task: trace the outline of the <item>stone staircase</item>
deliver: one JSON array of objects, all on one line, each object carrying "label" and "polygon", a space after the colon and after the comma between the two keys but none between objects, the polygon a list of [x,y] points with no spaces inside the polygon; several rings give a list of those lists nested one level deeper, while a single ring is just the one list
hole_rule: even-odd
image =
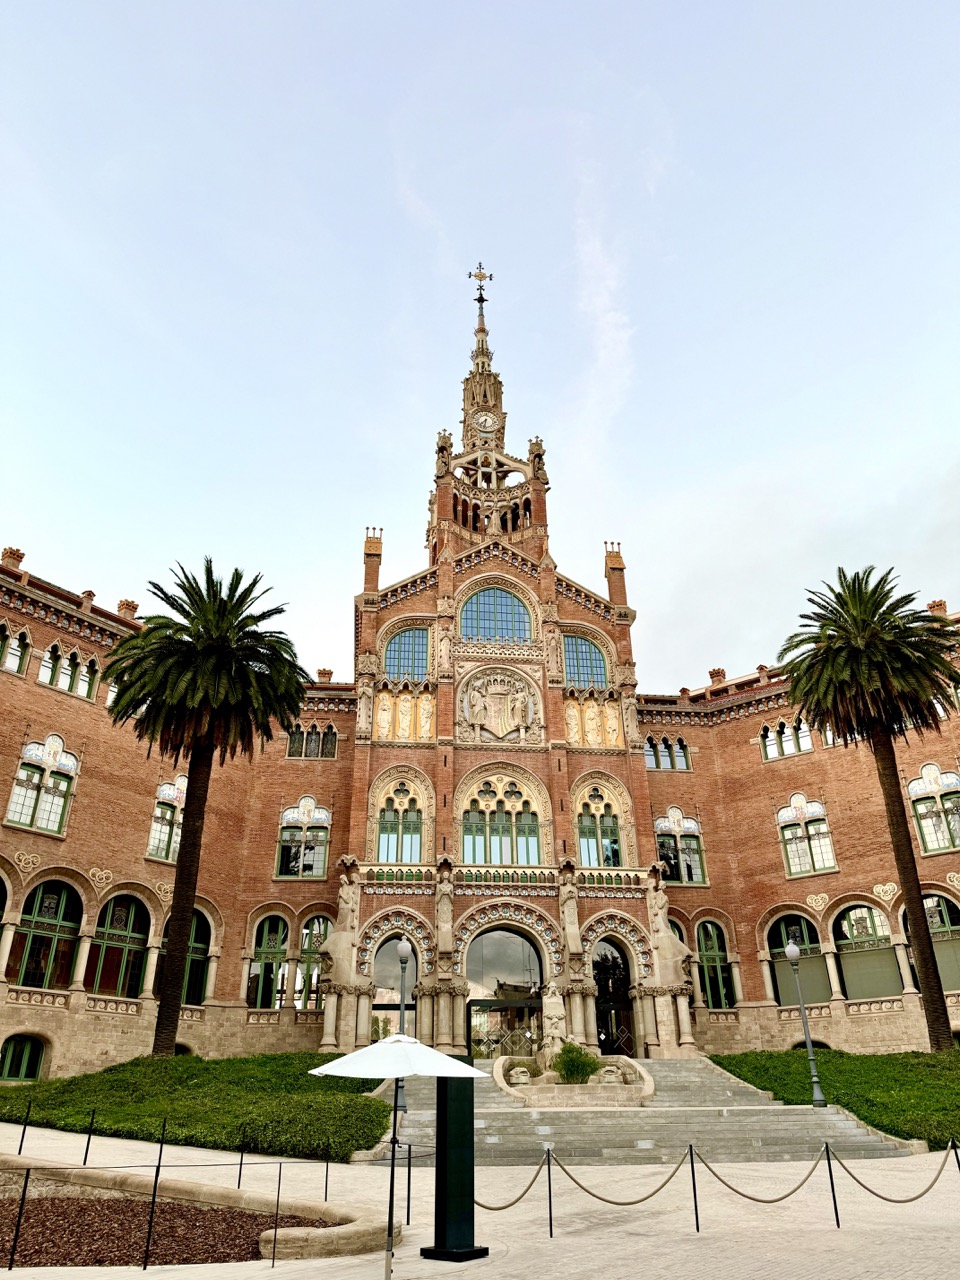
[{"label": "stone staircase", "polygon": [[[527,1107],[503,1093],[490,1077],[492,1063],[477,1060],[476,1066],[487,1074],[475,1087],[475,1160],[477,1165],[536,1165],[548,1142],[561,1159],[583,1165],[676,1163],[691,1141],[709,1161],[808,1161],[814,1159],[825,1140],[845,1159],[906,1155],[918,1147],[874,1132],[839,1107],[786,1106],[704,1059],[642,1061],[656,1083],[656,1096],[642,1108],[608,1107],[571,1110]],[[433,1163],[427,1151],[435,1145],[435,1081],[413,1077],[405,1083],[408,1110],[401,1123],[400,1141],[413,1144],[418,1166]]]}]

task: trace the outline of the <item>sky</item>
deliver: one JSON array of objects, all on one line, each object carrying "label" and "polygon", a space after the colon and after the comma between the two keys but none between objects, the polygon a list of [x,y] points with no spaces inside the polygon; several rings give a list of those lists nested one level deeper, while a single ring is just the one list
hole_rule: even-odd
[{"label": "sky", "polygon": [[364,529],[384,527],[383,586],[421,571],[437,431],[458,429],[476,309],[467,273],[480,259],[494,275],[486,318],[505,392],[508,449],[523,456],[532,435],[546,442],[551,548],[561,574],[603,591],[603,540],[619,540],[626,563],[640,691],[702,686],[715,665],[736,676],[770,662],[804,606],[805,592],[844,567],[895,566],[904,588],[960,608],[960,235],[960,5],[924,2],[644,2],[326,3],[321,0],[30,0],[0,14],[0,541],[26,551],[25,569],[113,608],[125,596],[148,608],[148,581],[168,582],[175,563],[262,572],[305,666],[352,680],[353,596],[361,590]]}]

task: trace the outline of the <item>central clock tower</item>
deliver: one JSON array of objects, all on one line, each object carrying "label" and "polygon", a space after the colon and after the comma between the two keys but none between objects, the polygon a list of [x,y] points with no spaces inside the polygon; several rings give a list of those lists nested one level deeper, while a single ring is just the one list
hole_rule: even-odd
[{"label": "central clock tower", "polygon": [[484,283],[492,278],[480,265],[469,275],[479,283],[476,299],[479,309],[472,360],[472,370],[463,381],[463,450],[487,447],[502,450],[504,446],[506,417],[502,405],[503,395],[501,379],[491,368],[492,351],[490,351],[484,313],[485,294]]}]

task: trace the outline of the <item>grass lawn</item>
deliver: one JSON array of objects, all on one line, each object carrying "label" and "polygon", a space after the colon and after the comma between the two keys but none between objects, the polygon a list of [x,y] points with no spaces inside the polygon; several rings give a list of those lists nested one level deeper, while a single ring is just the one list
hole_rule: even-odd
[{"label": "grass lawn", "polygon": [[[863,1121],[893,1136],[910,1139],[926,1139],[931,1149],[945,1149],[952,1137],[960,1144],[960,1051],[944,1054],[913,1053],[864,1055],[824,1049],[815,1051],[818,1072],[827,1102],[845,1107]],[[804,1051],[793,1050],[784,1052],[759,1052],[714,1056],[713,1061],[736,1076],[770,1093],[786,1103],[809,1103],[811,1091],[808,1060]]]},{"label": "grass lawn", "polygon": [[379,1082],[309,1075],[308,1070],[338,1056],[305,1052],[210,1060],[188,1055],[171,1058],[143,1057],[93,1073],[0,1089],[0,1120],[17,1122],[23,1118],[28,1100],[32,1100],[31,1125],[81,1132],[86,1130],[95,1107],[95,1134],[158,1142],[163,1118],[167,1118],[167,1142],[220,1149],[239,1149],[277,1156],[348,1160],[353,1151],[373,1147],[387,1129],[391,1108],[381,1099],[361,1096]]}]

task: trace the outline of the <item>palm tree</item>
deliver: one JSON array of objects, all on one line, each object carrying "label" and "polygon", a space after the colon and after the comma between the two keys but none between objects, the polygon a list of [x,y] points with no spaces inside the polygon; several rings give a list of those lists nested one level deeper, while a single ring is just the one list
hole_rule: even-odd
[{"label": "palm tree", "polygon": [[176,764],[182,755],[189,762],[189,782],[183,807],[182,828],[153,1049],[154,1055],[172,1055],[175,1050],[209,786],[215,755],[222,767],[228,756],[252,756],[255,739],[262,746],[273,737],[273,721],[288,731],[301,711],[307,674],[298,664],[293,645],[285,633],[261,629],[263,624],[283,613],[284,606],[254,611],[266,591],[259,591],[260,574],[245,583],[242,570],[234,569],[226,591],[207,557],[202,582],[179,566],[172,592],[151,581],[149,591],[173,613],[146,616],[142,629],[120,640],[103,676],[117,685],[110,716],[117,725],[132,721],[136,736]]},{"label": "palm tree", "polygon": [[863,738],[873,751],[904,903],[932,1052],[943,1052],[954,1048],[949,1018],[932,942],[897,767],[894,742],[912,730],[921,739],[926,731],[940,732],[940,720],[954,709],[960,675],[954,663],[960,644],[960,631],[944,616],[912,608],[916,594],[895,595],[897,584],[891,568],[875,579],[873,566],[850,576],[840,567],[836,586],[824,582],[825,591],[809,593],[810,612],[800,615],[804,625],[785,642],[778,657],[791,684],[791,698],[811,725],[822,731],[829,730],[846,745]]}]

